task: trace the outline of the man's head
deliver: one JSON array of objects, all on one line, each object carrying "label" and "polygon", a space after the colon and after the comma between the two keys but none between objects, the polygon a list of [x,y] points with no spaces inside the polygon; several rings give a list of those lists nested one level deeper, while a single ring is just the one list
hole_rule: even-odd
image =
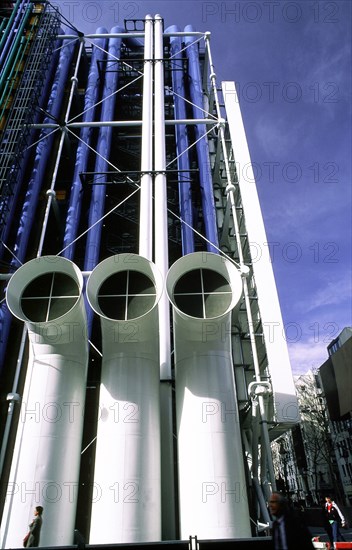
[{"label": "man's head", "polygon": [[41,506],[37,506],[35,509],[35,515],[42,515],[43,511],[43,507]]},{"label": "man's head", "polygon": [[272,515],[278,517],[280,517],[285,511],[287,507],[287,501],[286,499],[281,493],[273,492],[269,500],[269,509]]}]

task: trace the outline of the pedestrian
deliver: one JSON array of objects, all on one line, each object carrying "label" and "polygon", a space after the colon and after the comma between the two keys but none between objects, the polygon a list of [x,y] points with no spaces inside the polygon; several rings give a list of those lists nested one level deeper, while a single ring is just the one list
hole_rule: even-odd
[{"label": "pedestrian", "polygon": [[289,508],[287,500],[281,493],[273,492],[269,501],[269,510],[274,519],[272,526],[272,541],[274,550],[295,550],[299,547],[300,550],[313,550],[314,546],[312,540],[312,536],[308,528],[305,523],[301,513],[299,514]]},{"label": "pedestrian", "polygon": [[39,545],[41,528],[43,519],[42,521],[43,506],[37,506],[34,511],[34,517],[32,521],[29,526],[29,532],[24,541],[23,544],[24,547],[38,547]]},{"label": "pedestrian", "polygon": [[345,541],[344,537],[340,534],[340,522],[342,527],[346,526],[345,525],[345,519],[341,511],[336,503],[332,500],[331,496],[325,496],[324,515],[324,526],[326,530],[332,546],[333,546],[334,542]]}]

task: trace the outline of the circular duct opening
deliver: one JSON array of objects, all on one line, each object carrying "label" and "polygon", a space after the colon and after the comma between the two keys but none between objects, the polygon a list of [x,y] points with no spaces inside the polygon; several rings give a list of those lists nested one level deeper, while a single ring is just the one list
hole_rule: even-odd
[{"label": "circular duct opening", "polygon": [[190,316],[203,319],[214,318],[220,316],[230,308],[232,299],[232,292],[230,284],[222,274],[209,269],[200,268],[192,270],[186,273],[179,278],[175,285],[173,293],[174,301],[177,308],[182,312]]},{"label": "circular duct opening", "polygon": [[54,320],[64,315],[71,310],[79,298],[80,292],[78,284],[73,278],[66,274],[61,272],[47,272],[33,279],[24,289],[21,296],[20,303],[23,313],[29,321],[36,322],[46,322]]},{"label": "circular duct opening", "polygon": [[99,288],[97,295],[97,299],[100,310],[103,315],[111,319],[118,320],[129,320],[138,318],[150,311],[154,307],[156,300],[156,289],[151,279],[142,272],[130,270],[117,272],[105,279]]}]

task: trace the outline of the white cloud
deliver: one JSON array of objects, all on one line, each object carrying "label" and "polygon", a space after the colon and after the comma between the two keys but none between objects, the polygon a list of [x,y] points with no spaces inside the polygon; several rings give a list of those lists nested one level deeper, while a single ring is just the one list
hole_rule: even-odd
[{"label": "white cloud", "polygon": [[327,343],[321,340],[317,342],[312,337],[306,341],[300,341],[296,343],[292,343],[288,345],[289,354],[291,362],[292,371],[294,375],[306,374],[311,369],[318,369],[328,358],[327,347]]},{"label": "white cloud", "polygon": [[[326,282],[320,282],[320,288],[313,294],[307,297],[304,303],[300,304],[306,313],[329,306],[335,306],[341,304],[346,304],[346,298],[351,305],[351,280],[350,275],[344,274],[346,275],[341,276],[339,280],[335,278]],[[328,316],[331,314],[331,310],[327,309],[326,312]]]}]

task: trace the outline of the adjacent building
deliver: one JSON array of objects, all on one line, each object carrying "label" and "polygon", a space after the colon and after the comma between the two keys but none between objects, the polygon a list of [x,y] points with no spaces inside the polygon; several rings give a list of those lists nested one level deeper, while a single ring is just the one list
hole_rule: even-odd
[{"label": "adjacent building", "polygon": [[310,371],[304,375],[294,377],[301,421],[292,430],[279,438],[273,445],[275,469],[279,487],[285,492],[292,501],[311,506],[319,506],[324,499],[325,495],[330,494],[345,506],[351,506],[352,502],[352,446],[351,442],[352,428],[352,330],[348,326],[327,346],[328,358],[315,372]]}]

